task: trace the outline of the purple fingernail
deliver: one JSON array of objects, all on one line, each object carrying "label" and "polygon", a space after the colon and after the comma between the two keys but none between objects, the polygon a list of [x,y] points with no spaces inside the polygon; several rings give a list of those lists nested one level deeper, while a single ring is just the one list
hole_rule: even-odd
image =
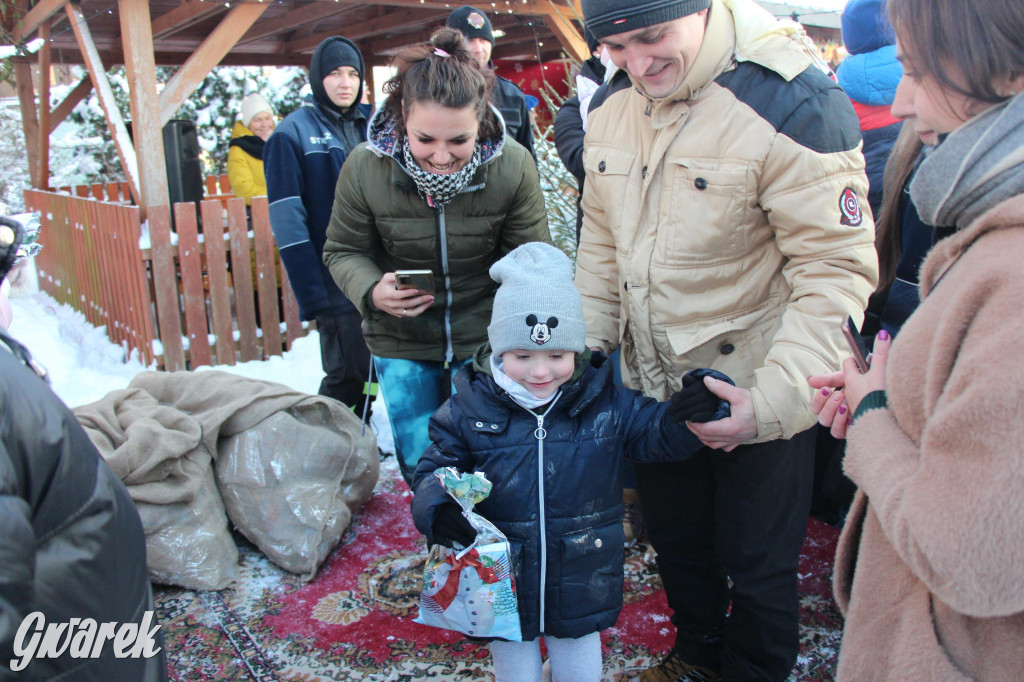
[{"label": "purple fingernail", "polygon": [[847,409],[845,405],[841,405],[838,409],[838,413],[842,415],[846,413]]},{"label": "purple fingernail", "polygon": [[821,393],[824,397],[825,396],[829,395],[829,388],[826,387],[826,388],[821,389]]},{"label": "purple fingernail", "polygon": [[881,340],[885,341],[889,339],[889,334],[886,330],[882,329],[878,334],[878,338]]}]

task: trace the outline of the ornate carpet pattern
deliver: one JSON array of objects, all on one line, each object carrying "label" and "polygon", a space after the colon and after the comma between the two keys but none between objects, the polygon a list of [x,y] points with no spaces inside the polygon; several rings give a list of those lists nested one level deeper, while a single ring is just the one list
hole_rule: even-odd
[{"label": "ornate carpet pattern", "polygon": [[[309,584],[275,566],[241,537],[236,537],[241,553],[240,579],[232,589],[215,592],[199,592],[170,587],[156,587],[157,618],[161,622],[172,681],[236,680],[313,682],[335,680],[493,680],[487,645],[452,632],[412,623],[417,611],[419,584],[426,549],[408,514],[409,491],[398,475],[392,457],[382,462],[381,479],[373,496],[356,517],[341,542]],[[659,660],[672,644],[673,634],[658,573],[644,558],[645,546],[637,545],[627,551],[625,606],[616,627],[602,633],[605,680],[622,680]],[[841,620],[830,594],[829,580],[838,532],[829,525],[811,520],[800,566],[801,614],[801,651],[792,681],[823,681],[833,679],[841,632]]]}]

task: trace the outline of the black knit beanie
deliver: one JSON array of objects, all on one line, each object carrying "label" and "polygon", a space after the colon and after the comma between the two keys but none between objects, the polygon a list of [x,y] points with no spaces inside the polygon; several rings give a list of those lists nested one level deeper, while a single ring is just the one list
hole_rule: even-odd
[{"label": "black knit beanie", "polygon": [[710,0],[581,0],[586,27],[599,40],[608,36],[627,32],[670,21],[693,14],[710,6]]},{"label": "black knit beanie", "polygon": [[470,6],[464,6],[451,12],[446,21],[446,26],[462,32],[468,40],[475,38],[482,38],[494,45],[492,25],[484,12]]},{"label": "black knit beanie", "polygon": [[[312,56],[310,68],[310,86],[316,100],[320,104],[340,113],[340,109],[332,103],[323,86],[323,78],[339,67],[346,66],[354,68],[362,79],[364,75],[364,63],[361,53],[355,45],[345,37],[335,36],[326,39],[319,44]],[[361,83],[353,107],[360,102],[362,95],[362,85]]]}]

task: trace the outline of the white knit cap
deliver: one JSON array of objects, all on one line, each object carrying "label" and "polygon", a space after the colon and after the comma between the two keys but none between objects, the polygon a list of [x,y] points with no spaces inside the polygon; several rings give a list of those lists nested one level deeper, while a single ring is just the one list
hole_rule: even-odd
[{"label": "white knit cap", "polygon": [[578,352],[584,351],[586,332],[580,294],[573,281],[572,265],[564,253],[554,246],[539,242],[531,242],[518,247],[491,266],[490,275],[499,285],[493,303],[491,323],[488,327],[488,337],[493,355],[498,356],[509,350],[564,350]]},{"label": "white knit cap", "polygon": [[241,122],[245,127],[249,127],[250,122],[257,114],[265,112],[274,115],[274,111],[269,102],[260,93],[251,93],[244,98],[241,105]]}]

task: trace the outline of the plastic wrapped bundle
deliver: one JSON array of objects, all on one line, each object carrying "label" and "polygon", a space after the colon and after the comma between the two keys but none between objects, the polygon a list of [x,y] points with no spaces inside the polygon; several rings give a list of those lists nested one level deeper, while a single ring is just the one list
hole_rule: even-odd
[{"label": "plastic wrapped bundle", "polygon": [[238,551],[229,529],[223,506],[215,483],[212,466],[208,466],[202,475],[202,482],[191,501],[166,504],[153,504],[135,501],[146,535],[146,558],[149,577],[154,583],[175,585],[196,590],[217,590],[226,588],[238,578]]},{"label": "plastic wrapped bundle", "polygon": [[379,473],[379,456],[373,431],[363,428],[359,419],[341,405],[335,410],[324,400],[303,404],[275,413],[249,429],[219,440],[216,468],[217,481],[227,514],[236,527],[278,566],[310,580],[347,528],[353,512],[369,498]]}]

